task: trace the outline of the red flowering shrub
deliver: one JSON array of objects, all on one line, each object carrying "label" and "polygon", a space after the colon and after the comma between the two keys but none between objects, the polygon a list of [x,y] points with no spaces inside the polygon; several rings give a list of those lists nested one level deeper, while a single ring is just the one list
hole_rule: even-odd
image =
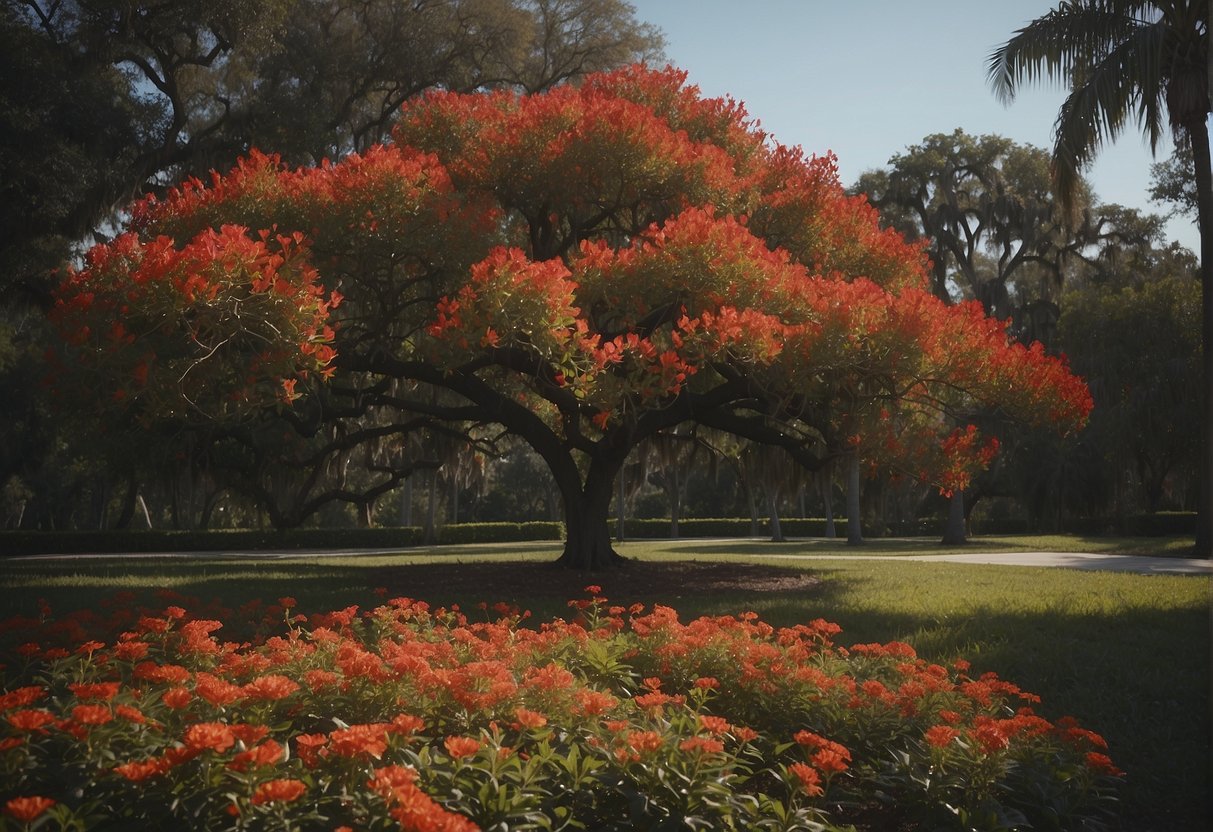
[{"label": "red flowering shrub", "polygon": [[[923,661],[906,643],[835,646],[836,625],[821,621],[775,629],[750,613],[682,622],[670,607],[612,607],[592,596],[574,624],[560,619],[527,629],[515,614],[482,623],[402,597],[365,612],[355,607],[323,615],[247,622],[257,643],[225,642],[215,638],[237,616],[194,604],[206,617],[173,606],[160,612],[122,607],[112,617],[18,618],[0,624],[4,684],[0,696],[0,831],[53,820],[64,828],[246,828],[454,830],[495,829],[838,829],[859,821],[869,828],[1010,830],[1031,824],[1073,829],[1097,822],[1119,774],[1101,737],[1067,718],[1053,722],[1033,712],[1036,697],[991,674],[971,679],[962,661],[949,668]],[[119,648],[138,639],[148,647],[136,657]]]}]

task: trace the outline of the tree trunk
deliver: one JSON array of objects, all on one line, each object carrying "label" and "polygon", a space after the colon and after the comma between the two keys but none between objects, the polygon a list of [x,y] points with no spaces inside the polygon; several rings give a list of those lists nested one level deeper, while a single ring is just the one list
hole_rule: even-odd
[{"label": "tree trunk", "polygon": [[681,481],[678,463],[676,458],[673,466],[671,466],[672,474],[668,481],[672,483],[672,487],[668,492],[671,515],[671,521],[670,538],[675,539],[679,538],[679,525],[681,510]]},{"label": "tree trunk", "polygon": [[153,529],[153,523],[146,503],[142,495],[143,494],[137,494],[136,499],[141,510],[148,530]]},{"label": "tree trunk", "polygon": [[438,474],[436,469],[429,470],[427,502],[427,509],[423,534],[423,542],[432,546],[436,541],[437,484]]},{"label": "tree trunk", "polygon": [[837,535],[836,530],[833,512],[832,499],[832,476],[829,480],[822,478],[819,482],[819,488],[823,501],[825,520],[825,537],[828,539],[835,539]]},{"label": "tree trunk", "polygon": [[616,479],[616,539],[620,542],[625,541],[626,499],[626,459],[625,464],[621,466]]},{"label": "tree trunk", "polygon": [[402,526],[407,527],[412,526],[413,479],[413,475],[411,474],[405,478],[402,490],[400,522]]},{"label": "tree trunk", "polygon": [[124,496],[119,515],[114,524],[115,529],[127,529],[132,521],[136,508],[136,499],[138,495],[138,486],[135,473],[131,471],[127,478],[127,489]]},{"label": "tree trunk", "polygon": [[566,529],[566,543],[562,554],[557,562],[565,567],[586,571],[600,570],[617,566],[626,561],[612,547],[608,522],[613,485],[622,462],[613,465],[604,463],[599,458],[592,462],[583,487],[573,483],[570,477],[557,477],[558,486],[563,484],[561,491],[564,507],[564,518]]},{"label": "tree trunk", "polygon": [[778,509],[778,494],[772,489],[766,489],[767,505],[770,522],[771,536],[773,542],[784,542],[785,539],[782,533]]},{"label": "tree trunk", "polygon": [[964,492],[956,489],[950,498],[948,518],[941,544],[950,546],[955,545],[963,545],[967,543],[965,523]]},{"label": "tree trunk", "polygon": [[1184,125],[1192,146],[1197,190],[1198,224],[1201,238],[1202,330],[1201,427],[1199,466],[1200,494],[1195,541],[1195,556],[1203,558],[1213,558],[1213,402],[1213,280],[1213,171],[1210,158],[1209,137],[1205,112]]},{"label": "tree trunk", "polygon": [[862,545],[864,541],[862,536],[861,521],[860,488],[860,461],[857,454],[852,454],[848,462],[847,515],[847,545]]}]

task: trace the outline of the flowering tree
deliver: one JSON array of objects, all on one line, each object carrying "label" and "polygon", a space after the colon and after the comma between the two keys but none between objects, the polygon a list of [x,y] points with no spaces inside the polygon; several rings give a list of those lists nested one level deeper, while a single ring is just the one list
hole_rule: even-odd
[{"label": "flowering tree", "polygon": [[[166,238],[187,243],[205,230],[229,225],[303,235],[322,286],[345,297],[334,319],[337,382],[326,391],[312,374],[292,395],[333,396],[335,387],[360,407],[387,407],[437,418],[497,423],[527,442],[546,461],[563,496],[568,537],[563,559],[570,566],[597,569],[614,561],[606,523],[613,482],[631,447],[675,425],[691,421],[784,448],[810,469],[870,445],[893,414],[918,428],[884,450],[898,457],[944,461],[920,474],[944,487],[963,488],[964,456],[985,453],[983,442],[952,440],[933,456],[920,448],[947,440],[952,428],[945,417],[978,403],[1067,431],[1084,422],[1091,400],[1083,384],[1041,349],[1017,345],[975,304],[948,306],[929,293],[922,248],[881,227],[866,200],[844,194],[832,156],[810,157],[769,140],[733,101],[702,98],[680,72],[632,67],[536,95],[434,93],[405,106],[392,145],[315,168],[287,170],[274,158],[254,154],[208,187],[194,181],[163,200],[140,204],[133,223],[147,246]],[[418,385],[447,392],[425,396]]]}]

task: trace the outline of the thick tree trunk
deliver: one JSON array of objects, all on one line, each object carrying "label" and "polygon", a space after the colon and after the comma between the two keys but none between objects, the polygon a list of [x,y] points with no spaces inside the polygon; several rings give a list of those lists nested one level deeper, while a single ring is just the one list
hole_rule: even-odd
[{"label": "thick tree trunk", "polygon": [[941,543],[943,545],[963,545],[967,543],[965,521],[964,492],[957,490],[951,495],[947,522]]},{"label": "thick tree trunk", "polygon": [[1199,466],[1200,492],[1195,543],[1195,556],[1205,558],[1213,558],[1213,401],[1213,295],[1213,170],[1210,159],[1209,136],[1204,113],[1184,125],[1192,145],[1197,191],[1198,222],[1201,240],[1202,328],[1201,427]]},{"label": "thick tree trunk", "polygon": [[861,481],[860,472],[860,461],[857,454],[852,454],[848,462],[847,513],[847,545],[860,545],[864,542],[862,534],[861,520],[860,485]]},{"label": "thick tree trunk", "polygon": [[625,540],[626,502],[626,465],[621,467],[616,479],[616,539],[621,542]]},{"label": "thick tree trunk", "polygon": [[584,487],[578,488],[569,483],[561,489],[564,506],[566,533],[565,547],[558,563],[569,568],[587,571],[606,569],[617,566],[625,561],[612,547],[608,522],[613,483],[619,466],[609,466],[596,462],[591,465]]}]

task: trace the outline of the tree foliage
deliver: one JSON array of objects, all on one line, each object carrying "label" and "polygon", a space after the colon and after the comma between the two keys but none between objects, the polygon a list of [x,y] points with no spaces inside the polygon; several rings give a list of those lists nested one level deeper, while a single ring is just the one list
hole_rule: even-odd
[{"label": "tree foliage", "polygon": [[[334,311],[335,382],[325,387],[312,375],[292,392],[317,396],[323,412],[357,415],[373,407],[447,420],[495,423],[526,441],[548,464],[564,501],[568,564],[596,568],[612,561],[605,519],[616,474],[631,447],[688,420],[784,448],[808,468],[882,444],[885,455],[924,458],[917,450],[950,435],[949,418],[979,403],[1030,421],[1072,430],[1085,420],[1091,399],[1080,381],[1040,347],[1018,344],[976,304],[947,305],[928,292],[922,248],[881,227],[867,200],[843,192],[832,157],[809,157],[779,145],[755,128],[735,101],[702,98],[677,70],[653,71],[637,66],[535,94],[434,92],[407,103],[392,144],[316,167],[290,168],[275,157],[254,155],[207,186],[194,180],[160,200],[148,199],[133,214],[145,246],[169,237],[183,247],[215,226],[302,232],[320,283],[345,298]],[[935,482],[957,468],[944,465],[919,472]],[[88,288],[77,275],[63,303]],[[897,438],[887,435],[892,422],[908,426]],[[412,384],[445,391],[441,399]]]}]

